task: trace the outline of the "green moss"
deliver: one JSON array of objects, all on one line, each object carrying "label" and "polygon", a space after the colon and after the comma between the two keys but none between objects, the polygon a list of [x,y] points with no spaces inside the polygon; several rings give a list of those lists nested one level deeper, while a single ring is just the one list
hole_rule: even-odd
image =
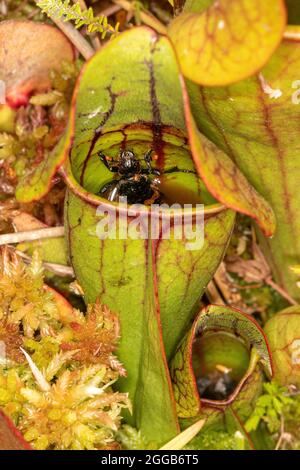
[{"label": "green moss", "polygon": [[121,412],[123,408],[131,409],[127,393],[114,393],[111,386],[120,376],[127,373],[113,354],[118,340],[119,326],[117,317],[99,302],[88,306],[87,314],[59,305],[52,293],[45,288],[40,260],[35,252],[31,265],[27,266],[13,254],[9,255],[5,249],[0,266],[0,332],[1,340],[5,345],[6,356],[0,363],[0,405],[35,449],[94,449],[105,448],[115,441],[115,432],[119,429],[121,422]]}]

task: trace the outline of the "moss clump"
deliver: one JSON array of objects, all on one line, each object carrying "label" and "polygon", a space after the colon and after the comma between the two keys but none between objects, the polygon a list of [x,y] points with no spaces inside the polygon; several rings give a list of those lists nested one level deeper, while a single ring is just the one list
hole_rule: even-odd
[{"label": "moss clump", "polygon": [[0,303],[1,307],[0,332],[0,405],[35,449],[88,449],[113,448],[118,445],[115,436],[120,427],[122,407],[130,409],[130,404],[127,394],[113,392],[111,387],[120,375],[125,375],[125,370],[113,354],[119,338],[119,326],[117,317],[98,302],[88,307],[86,315],[76,309],[59,307],[52,292],[45,289],[41,264],[37,254],[34,254],[32,263],[28,266],[5,248],[2,252],[0,275]]},{"label": "moss clump", "polygon": [[3,250],[2,263],[2,268],[0,271],[0,318],[3,328],[6,324],[8,329],[10,325],[22,326],[25,337],[32,337],[38,329],[42,336],[48,335],[50,331],[58,319],[58,309],[53,297],[52,293],[45,289],[44,285],[42,265],[41,261],[35,253],[32,259],[32,263],[27,267],[13,254],[10,255],[8,250]]}]

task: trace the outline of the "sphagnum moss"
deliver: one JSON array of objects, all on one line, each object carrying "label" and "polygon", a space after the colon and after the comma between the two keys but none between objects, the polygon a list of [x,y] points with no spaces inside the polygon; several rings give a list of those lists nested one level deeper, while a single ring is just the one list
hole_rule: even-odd
[{"label": "sphagnum moss", "polygon": [[125,375],[125,370],[113,354],[119,337],[118,318],[98,302],[89,306],[86,315],[79,311],[58,308],[53,294],[44,288],[43,272],[38,255],[34,255],[31,265],[27,266],[13,254],[6,249],[2,251],[0,278],[0,297],[2,306],[0,324],[1,355],[0,360],[0,405],[35,449],[99,449],[114,446],[116,433],[120,429],[122,408],[131,408],[127,394],[114,392],[111,387],[120,375]]},{"label": "sphagnum moss", "polygon": [[42,264],[36,252],[32,259],[32,263],[27,267],[22,263],[18,259],[15,255],[4,249],[2,255],[0,277],[0,320],[6,320],[7,325],[17,325],[22,326],[25,337],[33,337],[37,329],[42,336],[48,335],[58,319],[59,312],[52,294],[44,288]]}]

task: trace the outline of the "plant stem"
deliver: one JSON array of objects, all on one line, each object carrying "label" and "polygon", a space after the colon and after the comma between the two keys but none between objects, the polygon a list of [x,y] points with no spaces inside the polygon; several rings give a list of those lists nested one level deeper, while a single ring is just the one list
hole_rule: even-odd
[{"label": "plant stem", "polygon": [[284,418],[282,414],[281,416],[280,433],[280,435],[277,443],[275,447],[275,451],[280,450],[281,445],[284,439]]},{"label": "plant stem", "polygon": [[[95,50],[99,50],[101,47],[101,43],[97,34],[93,33],[90,37],[92,44]],[[87,6],[85,0],[73,0],[73,3],[79,3],[81,10],[87,10]]]},{"label": "plant stem", "polygon": [[298,29],[294,31],[293,31],[290,29],[286,30],[284,33],[283,37],[284,39],[288,39],[298,41],[300,40],[300,28],[298,27],[297,27]]},{"label": "plant stem", "polygon": [[[142,10],[140,13],[140,17],[142,22],[147,25],[151,27],[159,33],[164,35],[167,34],[167,30],[166,26],[162,23],[154,16],[150,13],[146,11]],[[113,0],[113,2],[117,5],[121,6],[124,10],[129,11],[133,11],[134,8],[132,4],[127,0]]]},{"label": "plant stem", "polygon": [[[86,60],[90,59],[94,55],[95,51],[93,48],[80,33],[80,32],[73,27],[69,22],[65,22],[52,16],[51,15],[51,19],[62,32],[67,36],[70,41]],[[35,0],[36,4],[39,0]]]},{"label": "plant stem", "polygon": [[225,303],[218,290],[216,284],[214,280],[212,280],[208,285],[206,289],[206,294],[208,298],[210,303],[215,304],[221,305],[225,305]]},{"label": "plant stem", "polygon": [[[55,263],[43,262],[43,267],[47,270],[52,272],[58,276],[65,277],[69,277],[74,278],[75,276],[74,271],[72,267],[60,264]],[[19,250],[15,250],[15,253],[23,259],[26,263],[30,263],[32,259],[32,257]],[[13,249],[14,249],[14,246],[9,247]]]},{"label": "plant stem", "polygon": [[108,17],[120,11],[123,8],[119,5],[112,5],[108,7],[101,11],[101,14]]},{"label": "plant stem", "polygon": [[273,288],[276,291],[292,305],[298,305],[298,303],[281,287],[273,281],[271,277],[270,277],[265,280],[266,284]]},{"label": "plant stem", "polygon": [[88,60],[94,55],[95,51],[91,45],[87,41],[80,33],[80,32],[73,27],[70,23],[64,22],[60,20],[55,18],[51,18],[52,20],[58,27],[68,38],[85,59]]},{"label": "plant stem", "polygon": [[63,237],[64,235],[64,226],[58,227],[53,227],[27,231],[0,235],[0,245],[19,243],[27,241],[31,241],[50,238]]}]

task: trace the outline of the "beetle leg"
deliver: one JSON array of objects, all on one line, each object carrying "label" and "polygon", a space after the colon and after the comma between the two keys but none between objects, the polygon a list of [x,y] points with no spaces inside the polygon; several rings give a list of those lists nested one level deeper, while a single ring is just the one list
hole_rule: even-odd
[{"label": "beetle leg", "polygon": [[151,149],[144,155],[144,159],[146,163],[147,167],[147,174],[160,174],[159,170],[153,169],[151,164],[152,160],[152,157],[153,149]]},{"label": "beetle leg", "polygon": [[141,173],[144,174],[151,174],[158,175],[158,177],[161,173],[160,170],[156,169],[153,169],[151,163],[152,159],[151,154],[152,156],[153,150],[151,149],[144,155],[144,159],[146,163],[147,167],[146,169],[142,169]]},{"label": "beetle leg", "polygon": [[152,170],[151,162],[152,160],[151,154],[152,156],[153,151],[151,148],[149,151],[148,150],[144,156],[144,159],[146,163],[147,167],[147,168],[149,171],[150,174]]},{"label": "beetle leg", "polygon": [[150,205],[156,203],[160,203],[161,198],[162,194],[161,193],[157,187],[157,186],[153,184],[152,183],[151,188],[153,192],[152,196],[144,201],[145,206],[146,205]]},{"label": "beetle leg", "polygon": [[99,150],[98,155],[100,159],[104,164],[109,171],[113,172],[117,172],[118,170],[118,166],[116,165],[114,165],[114,161],[112,158],[111,161],[113,164],[112,166],[107,156],[103,153],[105,152],[100,151]]}]

